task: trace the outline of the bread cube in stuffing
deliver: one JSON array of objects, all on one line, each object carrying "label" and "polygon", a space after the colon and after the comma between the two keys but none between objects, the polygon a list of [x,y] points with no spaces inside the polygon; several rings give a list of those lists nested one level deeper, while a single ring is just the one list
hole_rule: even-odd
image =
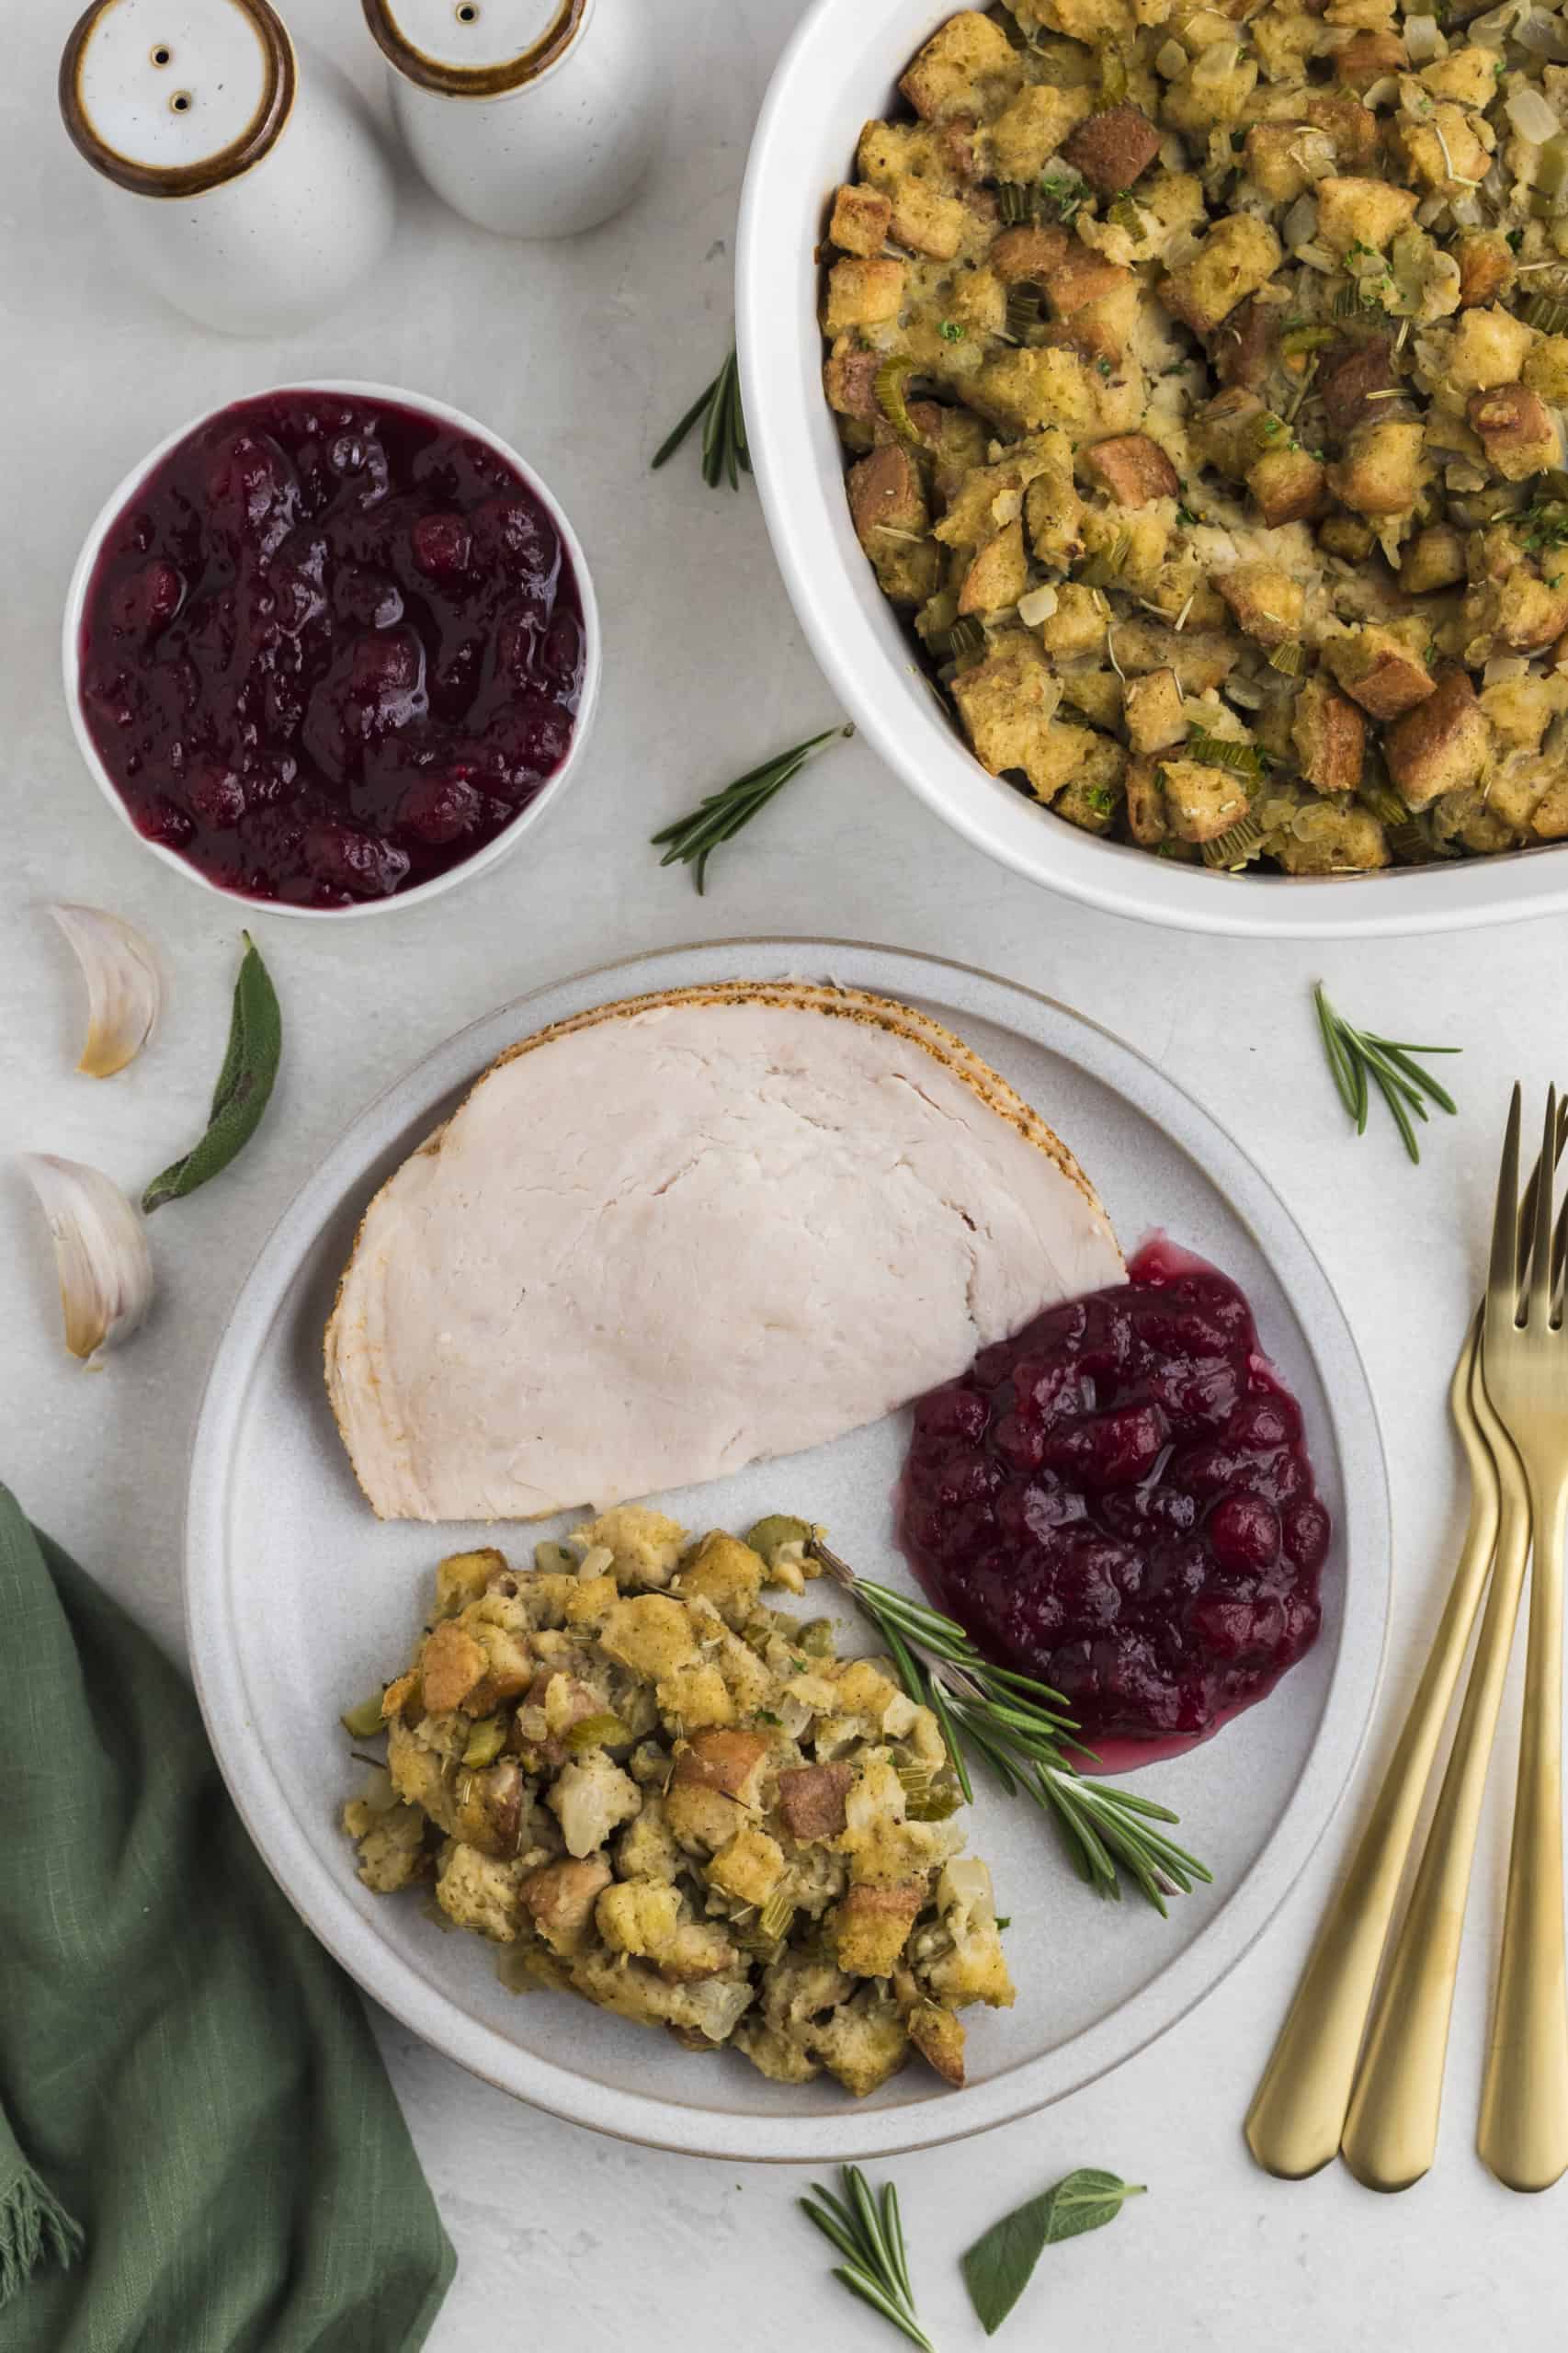
[{"label": "bread cube in stuffing", "polygon": [[1398,718],[1433,692],[1435,682],[1426,665],[1404,642],[1376,624],[1365,624],[1327,641],[1324,648],[1324,658],[1344,691],[1380,722]]},{"label": "bread cube in stuffing", "polygon": [[1160,764],[1160,777],[1169,826],[1179,838],[1198,844],[1219,837],[1248,813],[1249,800],[1241,779],[1227,768],[1188,759],[1166,759]]},{"label": "bread cube in stuffing", "polygon": [[1282,258],[1282,249],[1274,231],[1254,214],[1235,213],[1217,222],[1192,259],[1162,280],[1158,290],[1165,304],[1198,334],[1208,334],[1270,278]]},{"label": "bread cube in stuffing", "polygon": [[1321,793],[1348,793],[1358,789],[1361,780],[1367,725],[1360,710],[1320,676],[1306,680],[1296,699],[1290,737],[1300,759],[1302,774]]},{"label": "bread cube in stuffing", "polygon": [[993,17],[965,9],[949,18],[921,50],[900,81],[901,90],[917,114],[927,119],[945,119],[960,114],[988,115],[999,97],[1022,81],[1021,62]]},{"label": "bread cube in stuffing", "polygon": [[870,326],[896,322],[903,306],[907,274],[906,264],[891,257],[862,258],[850,256],[835,262],[828,273],[828,290],[824,322],[825,333],[831,337],[856,326]]},{"label": "bread cube in stuffing", "polygon": [[1164,667],[1127,680],[1123,688],[1124,712],[1129,740],[1136,754],[1156,753],[1185,740],[1187,730],[1181,691],[1174,671]]},{"label": "bread cube in stuffing", "polygon": [[1123,508],[1138,507],[1158,498],[1177,496],[1181,487],[1179,477],[1165,449],[1145,434],[1116,436],[1090,446],[1083,454],[1086,465]]},{"label": "bread cube in stuffing", "polygon": [[1384,748],[1390,773],[1403,799],[1412,809],[1424,809],[1442,793],[1466,789],[1479,782],[1490,753],[1490,733],[1467,672],[1455,668],[1440,678],[1432,693],[1386,731]]}]

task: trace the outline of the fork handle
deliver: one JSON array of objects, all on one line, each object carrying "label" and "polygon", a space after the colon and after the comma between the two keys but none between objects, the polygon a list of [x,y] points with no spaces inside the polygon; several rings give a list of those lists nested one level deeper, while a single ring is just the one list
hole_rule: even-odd
[{"label": "fork handle", "polygon": [[1504,1931],[1477,2139],[1478,2151],[1496,2177],[1516,2190],[1543,2190],[1568,2170],[1568,1995],[1564,1947],[1562,1763],[1564,1491],[1561,1475],[1544,1483],[1531,1472],[1534,1555],[1519,1764]]},{"label": "fork handle", "polygon": [[1531,1530],[1528,1501],[1517,1459],[1500,1444],[1498,1470],[1502,1491],[1496,1563],[1463,1707],[1409,1905],[1373,2010],[1365,2059],[1356,2081],[1343,2141],[1343,2155],[1357,2178],[1371,2188],[1392,2192],[1410,2187],[1428,2170],[1436,2151],[1450,2015],[1469,1884],[1491,1752],[1512,1644]]},{"label": "fork handle", "polygon": [[1256,2161],[1275,2176],[1300,2179],[1324,2167],[1338,2151],[1380,1964],[1415,1827],[1491,1564],[1498,1524],[1496,1488],[1488,1463],[1475,1466],[1469,1527],[1434,1643],[1371,1813],[1324,1921],[1245,2120],[1245,2135]]}]

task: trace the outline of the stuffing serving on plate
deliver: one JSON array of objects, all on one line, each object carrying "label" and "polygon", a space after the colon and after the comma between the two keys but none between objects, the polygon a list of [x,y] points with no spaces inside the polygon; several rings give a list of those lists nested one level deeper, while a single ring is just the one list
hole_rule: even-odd
[{"label": "stuffing serving on plate", "polygon": [[716,1529],[697,1540],[655,1511],[619,1506],[558,1543],[539,1544],[532,1570],[514,1570],[496,1549],[456,1554],[439,1565],[436,1611],[409,1669],[344,1722],[358,1737],[385,1727],[386,1772],[343,1813],[366,1886],[386,1894],[431,1879],[441,1915],[505,1947],[502,1973],[513,1990],[558,1986],[629,2018],[666,2028],[691,2051],[733,2046],[768,2077],[800,2084],[826,2070],[857,2096],[875,2090],[917,2050],[949,2084],[963,2083],[963,2006],[1013,2003],[986,1865],[961,1856],[960,1798],[936,1717],[907,1697],[884,1660],[837,1657],[828,1620],[801,1620],[764,1603],[766,1586],[804,1592],[808,1529],[800,1520],[764,1520],[744,1541]]},{"label": "stuffing serving on plate", "polygon": [[853,178],[833,199],[824,283],[825,386],[847,449],[852,520],[885,594],[908,615],[981,762],[1076,825],[1178,860],[1317,875],[1517,849],[1568,836],[1568,485],[1559,407],[1568,391],[1568,23],[1525,0],[1476,16],[1396,12],[1393,0],[1014,0],[1010,7],[954,14],[916,55],[900,84],[910,115],[865,126]]}]

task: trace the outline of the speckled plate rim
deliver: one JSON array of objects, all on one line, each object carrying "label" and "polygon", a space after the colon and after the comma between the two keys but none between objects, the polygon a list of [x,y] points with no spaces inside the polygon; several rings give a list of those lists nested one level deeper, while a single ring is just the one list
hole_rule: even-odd
[{"label": "speckled plate rim", "polygon": [[[1022,2117],[1063,2097],[1137,2054],[1214,1989],[1256,1942],[1317,1847],[1346,1791],[1365,1740],[1382,1669],[1392,1594],[1392,1530],[1386,1463],[1370,1385],[1346,1314],[1307,1239],[1265,1175],[1210,1114],[1135,1049],[1058,1000],[951,960],[861,943],[777,936],[656,950],[554,982],[495,1009],[445,1040],[356,1118],[279,1220],[241,1290],[215,1352],[196,1427],[186,1519],[185,1608],[191,1665],[203,1716],[227,1787],[253,1840],[300,1916],[366,1992],[426,2041],[494,2086],[564,2120],[634,2143],[727,2160],[822,2164],[941,2145]],[[589,1006],[645,990],[797,973],[805,969],[881,994],[922,999],[1025,1037],[1078,1067],[1160,1126],[1222,1192],[1286,1290],[1323,1383],[1343,1483],[1346,1552],[1353,1560],[1337,1654],[1315,1739],[1273,1836],[1210,1925],[1126,2003],[1059,2048],[928,2106],[779,2119],[654,2097],[592,2081],[523,2050],[436,1992],[384,1943],[317,1856],[253,1735],[241,1665],[241,1631],[227,1605],[226,1500],[251,1372],[306,1253],[376,1155],[517,1038]]]}]

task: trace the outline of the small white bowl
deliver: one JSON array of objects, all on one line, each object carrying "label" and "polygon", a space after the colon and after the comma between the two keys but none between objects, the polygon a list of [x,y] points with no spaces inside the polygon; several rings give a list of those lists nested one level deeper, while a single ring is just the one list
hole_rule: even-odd
[{"label": "small white bowl", "polygon": [[[191,882],[225,900],[283,915],[336,922],[385,915],[421,904],[498,864],[562,794],[581,762],[596,714],[602,676],[602,642],[597,605],[584,550],[558,500],[531,467],[499,435],[470,415],[434,397],[376,382],[313,379],[268,387],[217,404],[181,425],[135,466],[108,499],[86,536],[68,588],[62,624],[62,669],[67,707],[82,757],[111,809],[143,849]],[[340,907],[312,907],[236,892],[212,881],[177,852],[142,835],[95,747],[82,706],[80,648],[86,598],[105,540],[111,528],[151,474],[183,440],[238,404],[301,391],[395,404],[485,444],[516,471],[550,517],[573,566],[582,608],[585,647],[583,685],[570,747],[559,769],[512,822],[472,855],[411,890]]]},{"label": "small white bowl", "polygon": [[822,387],[818,248],[833,189],[852,174],[863,123],[902,108],[896,82],[916,51],[954,11],[958,0],[817,0],[806,9],[777,67],[753,137],[737,233],[737,333],[749,446],[770,536],[790,600],[820,665],[865,735],[901,779],[949,824],[994,858],[1049,888],[1122,915],[1174,927],[1237,935],[1312,937],[1414,933],[1491,924],[1568,910],[1568,845],[1346,878],[1230,875],[1169,861],[1071,826],[984,771],[936,705],[899,618],[882,597],[852,529],[844,485],[845,457]]}]

